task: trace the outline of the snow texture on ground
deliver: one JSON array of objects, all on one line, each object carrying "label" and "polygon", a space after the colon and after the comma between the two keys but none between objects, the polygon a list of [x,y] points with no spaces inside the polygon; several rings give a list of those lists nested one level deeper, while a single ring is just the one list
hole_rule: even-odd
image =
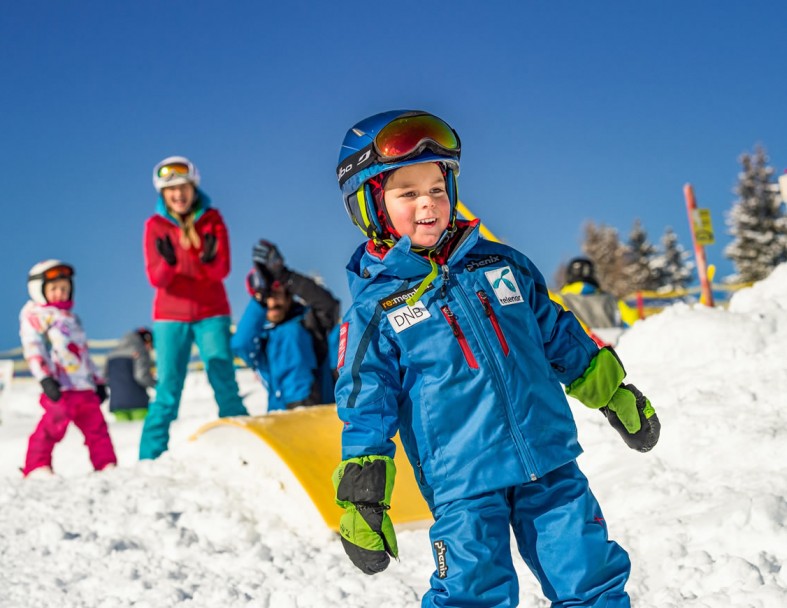
[{"label": "snow texture on ground", "polygon": [[[117,423],[107,414],[120,462],[116,470],[92,473],[79,432],[72,428],[55,452],[56,478],[22,480],[20,473],[28,436],[39,419],[38,385],[17,380],[0,403],[0,608],[243,607],[281,608],[386,606],[392,608],[417,606],[435,567],[426,529],[399,531],[401,559],[381,575],[364,576],[349,563],[336,536],[325,528],[312,506],[269,466],[243,458],[232,441],[187,441],[192,432],[215,417],[215,406],[204,373],[189,376],[179,419],[173,426],[171,451],[155,462],[138,462],[136,455],[141,423]],[[617,348],[632,381],[651,398],[663,425],[660,444],[649,454],[628,450],[601,415],[572,402],[585,452],[578,460],[603,508],[611,536],[628,550],[634,563],[628,590],[637,608],[787,607],[787,345],[787,268],[784,264],[765,281],[735,295],[728,310],[679,305],[637,324],[622,338]],[[518,555],[522,606],[543,608],[549,604]],[[242,369],[238,379],[252,414],[265,411],[265,394],[252,374]]]}]

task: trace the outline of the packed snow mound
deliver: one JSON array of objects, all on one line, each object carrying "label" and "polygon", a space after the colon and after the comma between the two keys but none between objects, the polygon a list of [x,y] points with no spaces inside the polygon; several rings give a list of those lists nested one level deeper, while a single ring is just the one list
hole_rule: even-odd
[{"label": "packed snow mound", "polygon": [[706,307],[700,304],[677,304],[643,321],[637,322],[621,339],[616,350],[625,354],[624,362],[627,367],[634,365],[664,365],[668,361],[677,360],[681,368],[706,367],[709,363],[747,365],[746,359],[768,367],[785,367],[785,356],[774,357],[775,351],[782,350],[787,341],[787,263],[775,269],[768,278],[734,294],[727,309]]},{"label": "packed snow mound", "polygon": [[[608,518],[631,523],[634,516],[642,525],[629,527],[623,537],[611,532],[633,555],[632,594],[635,606],[771,607],[787,605],[787,462],[783,457],[787,440],[787,334],[787,265],[781,265],[767,279],[735,295],[728,310],[680,304],[634,325],[616,346],[628,373],[625,381],[634,383],[651,399],[662,424],[661,442],[647,455],[624,455],[605,435],[588,433],[588,423],[603,427],[579,407],[574,409],[580,422],[580,438],[587,452],[579,460],[599,495]],[[621,486],[598,488],[598,481],[611,482],[614,477]]]},{"label": "packed snow mound", "polygon": [[772,314],[778,318],[780,312],[787,310],[787,262],[774,269],[767,279],[756,283],[751,287],[735,293],[730,301],[729,310],[733,312],[747,313],[746,312],[768,315]]}]

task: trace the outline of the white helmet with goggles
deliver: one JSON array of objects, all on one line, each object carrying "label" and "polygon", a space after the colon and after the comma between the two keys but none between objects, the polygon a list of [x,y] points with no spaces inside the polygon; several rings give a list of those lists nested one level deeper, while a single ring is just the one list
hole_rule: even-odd
[{"label": "white helmet with goggles", "polygon": [[166,158],[158,163],[154,167],[152,179],[154,186],[159,193],[164,188],[189,183],[193,184],[195,188],[199,186],[200,180],[200,175],[198,170],[194,164],[187,158],[182,156],[172,156]]},{"label": "white helmet with goggles", "polygon": [[71,284],[71,297],[73,300],[73,277],[75,273],[73,267],[57,259],[50,259],[38,263],[31,268],[29,272],[27,281],[30,298],[36,303],[46,305],[48,302],[44,294],[44,285],[49,282],[59,279],[67,279]]},{"label": "white helmet with goggles", "polygon": [[385,230],[378,217],[369,181],[372,177],[409,165],[428,162],[439,162],[444,166],[446,173],[446,186],[450,204],[449,232],[454,228],[456,213],[457,191],[455,178],[458,174],[461,147],[458,134],[445,121],[427,112],[408,110],[396,110],[375,115],[361,121],[348,130],[341,147],[337,169],[337,177],[347,212],[354,224],[358,226],[368,239],[382,240],[385,235]]}]

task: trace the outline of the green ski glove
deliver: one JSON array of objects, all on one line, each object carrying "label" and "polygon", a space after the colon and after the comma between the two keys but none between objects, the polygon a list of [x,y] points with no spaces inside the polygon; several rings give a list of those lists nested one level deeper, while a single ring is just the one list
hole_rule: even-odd
[{"label": "green ski glove", "polygon": [[384,570],[390,563],[390,556],[398,559],[398,546],[392,522],[387,513],[390,505],[396,470],[394,462],[389,456],[363,456],[342,461],[334,472],[332,477],[336,495],[336,503],[346,510],[340,521],[340,533],[344,549],[354,565],[366,574],[375,574]]},{"label": "green ski glove", "polygon": [[656,413],[649,400],[632,384],[621,385],[613,395],[607,406],[600,408],[613,428],[615,428],[629,447],[640,452],[646,452],[652,449],[657,444],[660,434],[660,422]]},{"label": "green ski glove", "polygon": [[647,452],[656,445],[660,434],[660,423],[654,409],[647,398],[631,384],[623,385],[622,381],[626,374],[622,364],[613,350],[606,346],[593,358],[582,376],[573,381],[566,389],[567,394],[579,400],[588,407],[600,410],[611,424],[621,435],[625,443],[630,447],[641,452]]}]

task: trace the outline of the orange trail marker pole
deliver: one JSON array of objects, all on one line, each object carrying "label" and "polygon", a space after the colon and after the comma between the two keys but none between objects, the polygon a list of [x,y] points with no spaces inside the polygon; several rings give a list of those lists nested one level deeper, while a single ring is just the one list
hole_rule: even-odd
[{"label": "orange trail marker pole", "polygon": [[690,227],[697,265],[697,270],[699,275],[701,287],[701,302],[710,307],[714,306],[713,296],[708,276],[708,272],[704,246],[698,242],[696,233],[694,217],[697,207],[693,189],[690,183],[684,184],[684,195],[686,202]]}]

